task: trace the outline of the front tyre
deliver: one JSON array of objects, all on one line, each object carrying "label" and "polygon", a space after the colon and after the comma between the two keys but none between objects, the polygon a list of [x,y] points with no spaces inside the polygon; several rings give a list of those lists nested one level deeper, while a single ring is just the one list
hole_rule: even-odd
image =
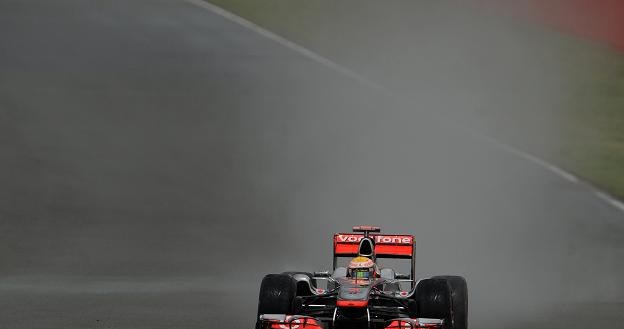
[{"label": "front tyre", "polygon": [[414,298],[417,304],[417,311],[418,317],[444,319],[445,323],[445,329],[467,329],[467,286],[464,278],[457,276],[438,276],[419,281],[417,285]]},{"label": "front tyre", "polygon": [[460,276],[435,276],[434,279],[445,279],[449,285],[451,290],[452,309],[453,317],[452,315],[453,329],[467,329],[468,325],[468,292],[466,279]]},{"label": "front tyre", "polygon": [[260,289],[258,306],[257,321],[256,328],[260,328],[261,324],[258,317],[262,314],[293,314],[296,292],[297,289],[295,280],[290,275],[284,274],[268,274],[263,278]]}]

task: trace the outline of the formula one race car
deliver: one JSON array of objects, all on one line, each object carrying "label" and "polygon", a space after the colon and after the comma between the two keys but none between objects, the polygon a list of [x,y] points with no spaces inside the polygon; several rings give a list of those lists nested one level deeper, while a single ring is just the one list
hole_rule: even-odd
[{"label": "formula one race car", "polygon": [[[332,272],[288,272],[266,275],[262,281],[260,289],[256,329],[420,329],[467,329],[467,285],[465,279],[459,276],[438,276],[415,280],[415,241],[413,235],[381,235],[379,227],[367,226],[353,227],[353,233],[334,233],[334,259]],[[410,259],[411,263],[411,274],[400,274],[389,268],[379,268],[375,262],[380,258]],[[346,267],[337,267],[340,257],[354,257]],[[321,282],[325,282],[325,288],[321,288]]]}]

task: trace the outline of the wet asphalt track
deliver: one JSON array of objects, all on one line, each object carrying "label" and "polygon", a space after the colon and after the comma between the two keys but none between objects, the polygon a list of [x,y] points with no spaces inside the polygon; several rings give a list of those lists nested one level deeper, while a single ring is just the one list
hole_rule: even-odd
[{"label": "wet asphalt track", "polygon": [[597,198],[585,188],[479,140],[445,126],[295,52],[184,1],[5,1],[0,2],[0,233],[1,240],[0,328],[239,328],[253,324],[258,282],[264,272],[299,268],[310,270],[326,268],[329,263],[329,233],[363,223],[379,224],[387,231],[417,233],[419,274],[460,273],[470,281],[472,328],[579,328],[599,324],[607,328],[624,328],[624,215]]}]

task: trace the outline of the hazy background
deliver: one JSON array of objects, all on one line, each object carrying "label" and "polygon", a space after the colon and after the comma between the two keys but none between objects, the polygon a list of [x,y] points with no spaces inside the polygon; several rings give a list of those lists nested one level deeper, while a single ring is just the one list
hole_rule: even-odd
[{"label": "hazy background", "polygon": [[[538,31],[492,16],[477,16],[471,7],[423,2],[411,13],[421,28],[399,36],[371,30],[356,39],[319,23],[314,38],[329,40],[327,54],[383,87],[375,89],[186,1],[4,1],[0,2],[0,255],[0,328],[81,328],[234,327],[253,324],[259,283],[265,273],[299,269],[308,271],[330,269],[332,233],[360,224],[380,225],[383,232],[416,234],[418,275],[463,274],[469,282],[472,328],[567,327],[604,321],[608,328],[619,328],[624,302],[624,215],[592,194],[588,186],[571,183],[481,137],[504,131],[547,154],[560,137],[557,117],[542,115],[540,109],[564,109],[567,92],[566,73]],[[379,17],[363,10],[344,19],[379,20],[381,26],[401,24],[399,7],[390,2]],[[506,108],[492,115],[482,114],[497,108]]]}]

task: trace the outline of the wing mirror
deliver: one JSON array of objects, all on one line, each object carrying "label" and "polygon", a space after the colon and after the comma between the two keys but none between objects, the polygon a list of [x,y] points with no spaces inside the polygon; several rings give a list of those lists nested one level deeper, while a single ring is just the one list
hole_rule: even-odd
[{"label": "wing mirror", "polygon": [[395,275],[395,279],[402,280],[410,280],[411,278],[409,274],[405,274],[397,273]]},{"label": "wing mirror", "polygon": [[313,273],[315,277],[329,278],[330,276],[330,275],[329,271],[318,271]]}]

